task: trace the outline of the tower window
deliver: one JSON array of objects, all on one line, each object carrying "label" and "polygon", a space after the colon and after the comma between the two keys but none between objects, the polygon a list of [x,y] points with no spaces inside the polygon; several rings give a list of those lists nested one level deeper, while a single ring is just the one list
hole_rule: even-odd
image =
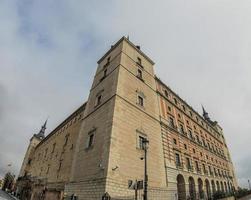
[{"label": "tower window", "polygon": [[144,105],[144,98],[140,96],[138,96],[138,104],[143,107]]},{"label": "tower window", "polygon": [[95,106],[97,106],[101,104],[102,96],[100,93],[96,98]]},{"label": "tower window", "polygon": [[103,77],[106,77],[107,75],[107,68],[106,70],[105,68]]},{"label": "tower window", "polygon": [[142,62],[141,58],[137,57],[137,64],[142,65]]},{"label": "tower window", "polygon": [[173,142],[176,146],[177,145],[177,141],[174,137]]},{"label": "tower window", "polygon": [[95,131],[97,130],[91,130],[93,131],[89,132],[88,137],[87,144],[86,148],[88,149],[92,147],[94,143],[94,139]]},{"label": "tower window", "polygon": [[142,70],[138,69],[137,76],[139,79],[143,79],[143,75]]}]

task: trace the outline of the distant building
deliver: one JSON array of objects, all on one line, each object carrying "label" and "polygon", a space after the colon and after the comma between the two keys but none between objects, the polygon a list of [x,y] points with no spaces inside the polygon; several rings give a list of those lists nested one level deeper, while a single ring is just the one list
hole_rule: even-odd
[{"label": "distant building", "polygon": [[142,140],[149,139],[148,160],[149,200],[162,200],[179,198],[179,200],[202,198],[208,199],[217,191],[231,192],[238,186],[234,169],[223,131],[218,123],[210,119],[209,115],[203,107],[203,116],[198,113],[155,75],[154,70],[154,62],[140,50],[140,47],[133,44],[127,38],[123,37],[98,61],[98,66],[89,95],[88,101],[82,105],[49,134],[45,137],[46,122],[42,127],[41,131],[32,137],[21,168],[18,180],[18,191],[22,199],[39,199],[54,200],[69,199],[74,196],[79,200],[100,200],[103,194],[108,193],[112,199],[133,199],[134,191],[128,188],[128,180],[142,180],[144,176],[144,162],[140,159],[143,154]]}]

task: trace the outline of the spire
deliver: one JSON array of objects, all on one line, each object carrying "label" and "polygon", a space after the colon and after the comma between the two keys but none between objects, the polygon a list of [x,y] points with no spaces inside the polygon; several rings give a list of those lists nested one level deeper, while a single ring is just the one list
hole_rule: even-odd
[{"label": "spire", "polygon": [[34,135],[40,139],[43,139],[45,136],[45,132],[48,119],[46,119],[45,123],[43,125],[40,130],[38,134],[36,134]]},{"label": "spire", "polygon": [[211,121],[209,115],[206,111],[203,105],[202,104],[203,115],[204,119],[210,121]]}]

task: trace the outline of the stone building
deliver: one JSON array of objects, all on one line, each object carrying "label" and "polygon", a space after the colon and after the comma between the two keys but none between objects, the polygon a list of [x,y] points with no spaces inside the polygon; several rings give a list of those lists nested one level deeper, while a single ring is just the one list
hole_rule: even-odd
[{"label": "stone building", "polygon": [[105,55],[100,59],[87,102],[84,104],[53,131],[44,138],[45,124],[40,132],[32,137],[19,175],[19,191],[30,191],[29,199],[68,199],[73,196],[80,200],[99,200],[106,191],[114,199],[134,199],[135,191],[128,189],[128,180],[144,180],[144,162],[141,158],[144,152],[142,142],[145,139],[149,140],[148,155],[148,200],[182,199],[209,198],[217,191],[231,192],[237,187],[237,183],[234,169],[224,135],[223,130],[217,122],[210,119],[209,115],[203,107],[203,116],[199,114],[156,76],[154,72],[154,62],[127,38],[123,37],[107,51]]}]

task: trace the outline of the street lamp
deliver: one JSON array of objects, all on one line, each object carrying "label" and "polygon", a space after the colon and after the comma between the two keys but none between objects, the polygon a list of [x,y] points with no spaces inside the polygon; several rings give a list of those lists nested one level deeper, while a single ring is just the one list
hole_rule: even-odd
[{"label": "street lamp", "polygon": [[149,139],[148,141],[145,137],[142,142],[143,143],[144,153],[144,162],[145,160],[144,165],[144,193],[143,200],[147,200],[148,199],[147,196],[148,179],[147,168],[147,148],[148,150]]}]

